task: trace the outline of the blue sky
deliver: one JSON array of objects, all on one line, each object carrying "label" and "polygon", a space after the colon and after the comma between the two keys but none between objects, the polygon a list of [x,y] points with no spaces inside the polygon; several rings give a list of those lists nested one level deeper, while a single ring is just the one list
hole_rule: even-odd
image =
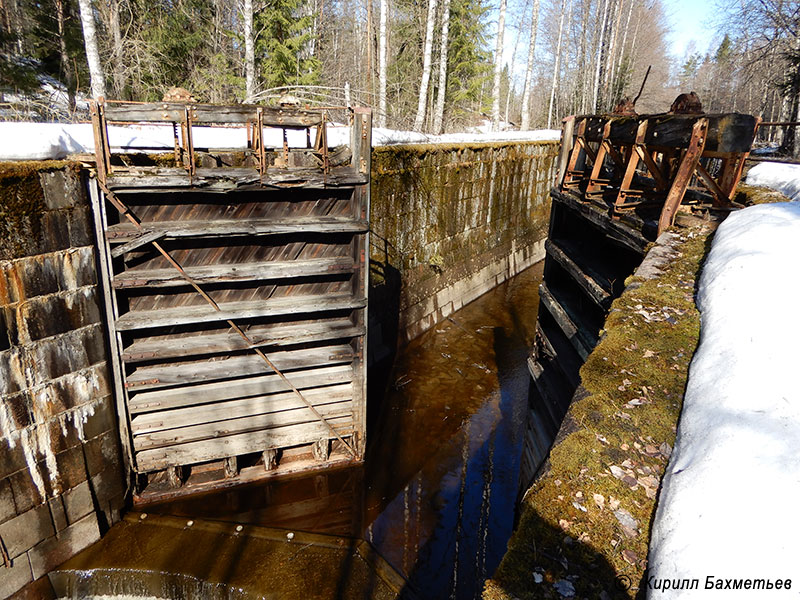
[{"label": "blue sky", "polygon": [[715,36],[714,25],[714,19],[719,10],[715,2],[708,0],[664,0],[665,12],[672,31],[669,37],[672,54],[679,58],[683,57],[690,41],[694,40],[696,47],[696,51],[703,53],[707,51],[712,40]]}]

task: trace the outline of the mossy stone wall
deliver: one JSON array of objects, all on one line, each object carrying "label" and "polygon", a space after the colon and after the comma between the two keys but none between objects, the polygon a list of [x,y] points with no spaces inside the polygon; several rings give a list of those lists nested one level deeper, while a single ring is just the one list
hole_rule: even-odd
[{"label": "mossy stone wall", "polygon": [[411,339],[465,304],[543,257],[542,243],[547,233],[550,202],[548,194],[555,178],[558,141],[444,145],[417,145],[378,147],[372,152],[371,249],[373,286],[381,286],[388,270],[403,281],[399,300],[401,337]]},{"label": "mossy stone wall", "polygon": [[68,163],[0,163],[0,544],[7,555],[0,560],[0,599],[25,589],[26,597],[46,598],[47,572],[98,539],[102,530],[119,518],[125,492],[115,410],[108,371],[105,328],[101,320],[101,303],[97,280],[92,219],[79,165]]}]

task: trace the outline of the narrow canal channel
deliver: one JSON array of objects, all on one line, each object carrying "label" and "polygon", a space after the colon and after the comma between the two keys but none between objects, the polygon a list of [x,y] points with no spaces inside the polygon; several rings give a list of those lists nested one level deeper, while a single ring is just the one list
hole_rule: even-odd
[{"label": "narrow canal channel", "polygon": [[[264,483],[150,508],[150,512],[221,520],[368,539],[382,556],[409,579],[418,596],[425,600],[480,598],[483,583],[499,564],[512,531],[529,384],[526,358],[533,341],[543,263],[539,263],[474,301],[406,346],[397,357],[385,398],[370,401],[370,410],[378,411],[373,429],[368,432],[367,460],[364,467]],[[319,565],[319,569],[341,569],[341,565]]]}]

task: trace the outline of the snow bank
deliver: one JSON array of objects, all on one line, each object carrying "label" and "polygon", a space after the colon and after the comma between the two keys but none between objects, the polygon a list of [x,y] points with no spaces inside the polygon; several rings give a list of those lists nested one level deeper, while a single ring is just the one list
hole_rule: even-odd
[{"label": "snow bank", "polygon": [[768,187],[784,194],[792,200],[800,200],[800,165],[789,164],[773,162],[762,162],[750,169],[746,178],[746,183],[752,185]]},{"label": "snow bank", "polygon": [[[800,596],[800,564],[798,560],[800,477],[800,321],[796,315],[800,293],[798,266],[800,259],[800,202],[753,206],[733,214],[719,227],[700,280],[698,303],[702,318],[701,341],[691,366],[675,447],[664,479],[652,532],[649,561],[650,585],[669,580],[673,586],[683,579],[699,579],[697,591],[648,590],[648,598],[769,597]],[[792,580],[792,590],[704,590],[707,576],[716,580],[741,579]]]},{"label": "snow bank", "polygon": [[[69,124],[5,122],[0,124],[0,160],[31,160],[62,159],[70,154],[95,152],[91,124]],[[419,133],[373,128],[373,146],[416,143],[474,143],[498,141],[521,141],[558,140],[561,132],[553,130],[514,132],[449,134],[440,136],[432,136]],[[114,150],[151,152],[155,149],[171,150],[173,146],[172,127],[153,125],[109,126],[109,142]],[[246,129],[237,127],[200,127],[192,128],[195,147],[238,149],[246,148],[247,143]],[[340,125],[328,125],[328,138],[330,147],[349,143],[349,129]],[[268,128],[265,132],[265,145],[278,148],[283,145],[282,130]],[[287,137],[290,147],[306,147],[306,131],[287,130]],[[312,130],[312,140],[315,134]]]}]

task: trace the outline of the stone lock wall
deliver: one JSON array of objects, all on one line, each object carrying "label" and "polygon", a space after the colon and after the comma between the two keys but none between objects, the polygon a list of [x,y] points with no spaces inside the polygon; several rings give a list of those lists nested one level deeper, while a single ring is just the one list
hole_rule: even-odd
[{"label": "stone lock wall", "polygon": [[0,164],[0,546],[0,599],[9,596],[98,539],[101,531],[119,519],[125,491],[114,405],[106,359],[106,347],[95,268],[92,216],[78,167],[64,163]]},{"label": "stone lock wall", "polygon": [[[548,194],[555,178],[559,142],[512,142],[463,145],[411,145],[374,148],[372,156],[371,251],[374,297],[381,295],[392,276],[402,281],[399,297],[399,327],[401,339],[412,339],[467,303],[544,257],[543,243],[547,233],[550,202]],[[372,321],[370,327],[381,327]]]}]

